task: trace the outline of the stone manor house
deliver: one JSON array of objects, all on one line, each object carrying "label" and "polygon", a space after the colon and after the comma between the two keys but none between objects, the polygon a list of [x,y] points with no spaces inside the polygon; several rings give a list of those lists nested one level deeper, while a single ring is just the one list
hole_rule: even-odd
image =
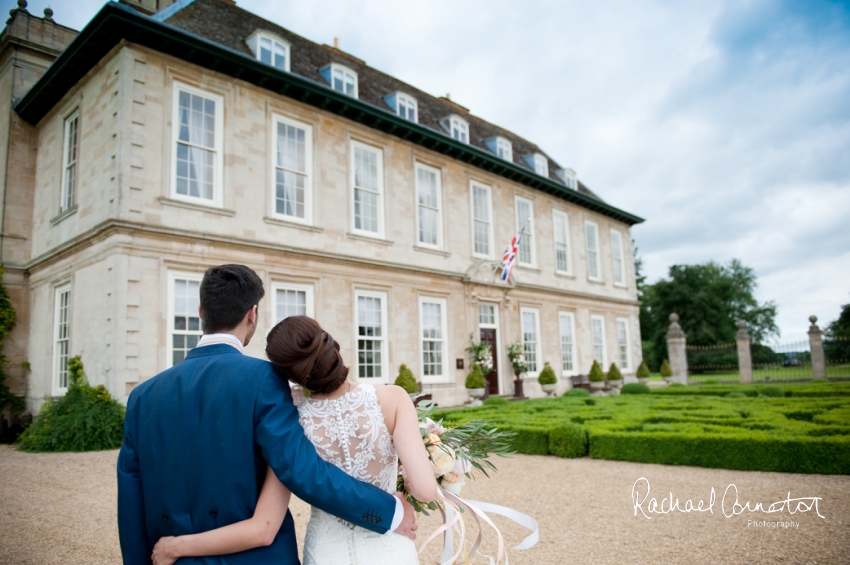
[{"label": "stone manor house", "polygon": [[[42,17],[30,14],[20,0],[0,37],[0,183],[0,259],[18,323],[5,345],[12,392],[25,397],[30,412],[68,388],[67,357],[81,354],[89,379],[125,401],[134,386],[182,360],[203,333],[197,312],[199,281],[208,266],[235,262],[252,266],[267,285],[257,335],[245,352],[263,358],[264,336],[279,319],[294,314],[312,315],[337,339],[354,378],[375,383],[392,383],[402,362],[410,367],[425,391],[443,406],[464,403],[470,336],[493,344],[496,367],[488,377],[490,394],[513,394],[513,378],[506,346],[523,341],[530,362],[525,394],[542,395],[535,378],[546,361],[556,370],[562,391],[569,387],[569,375],[587,373],[594,358],[632,376],[641,358],[637,297],[630,227],[642,220],[605,202],[535,144],[478,117],[448,97],[435,97],[373,68],[335,46],[319,45],[239,7],[231,0],[129,0],[107,3],[80,33],[56,23],[49,8]],[[513,278],[507,285],[498,278],[501,254],[519,228],[526,226]]]}]

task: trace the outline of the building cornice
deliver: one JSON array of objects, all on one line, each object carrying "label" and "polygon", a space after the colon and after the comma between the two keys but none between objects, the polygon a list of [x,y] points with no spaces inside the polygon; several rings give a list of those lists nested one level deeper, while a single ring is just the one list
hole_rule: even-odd
[{"label": "building cornice", "polygon": [[[107,220],[21,265],[9,264],[4,265],[5,269],[22,271],[29,276],[34,270],[43,268],[108,237],[114,234],[123,233],[129,234],[138,233],[165,238],[172,242],[175,238],[182,238],[194,243],[204,242],[295,255],[301,257],[335,261],[417,273],[422,273],[456,279],[463,284],[472,285],[487,284],[480,281],[468,279],[465,273],[442,270],[413,265],[313,250],[290,246],[231,237],[220,236],[181,229],[155,226],[119,220]],[[607,302],[635,305],[640,304],[636,301],[539,285],[533,285],[518,283],[515,288],[547,292]],[[123,247],[133,247],[125,243]],[[500,288],[511,290],[509,286]]]},{"label": "building cornice", "polygon": [[131,8],[110,1],[98,13],[15,107],[19,115],[30,124],[37,125],[71,88],[76,84],[113,48],[123,40],[149,48],[313,106],[442,154],[518,183],[531,187],[629,225],[641,223],[643,219],[502,159],[483,149],[460,142],[439,131],[406,120],[382,108],[335,91],[326,85],[295,74],[279,70],[242,53],[140,14]]}]

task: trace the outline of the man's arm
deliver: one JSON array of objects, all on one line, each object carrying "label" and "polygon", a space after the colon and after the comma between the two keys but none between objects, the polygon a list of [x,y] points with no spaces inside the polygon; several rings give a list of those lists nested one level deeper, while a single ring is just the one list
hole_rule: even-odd
[{"label": "man's arm", "polygon": [[306,437],[298,419],[298,412],[292,401],[289,385],[270,368],[259,388],[254,410],[255,440],[261,448],[266,461],[281,481],[297,496],[308,503],[354,524],[379,533],[386,533],[391,527],[396,508],[396,501],[393,496],[372,485],[353,479],[336,467],[323,461],[317,454],[313,445]]},{"label": "man's arm", "polygon": [[118,516],[119,536],[124,565],[151,565],[151,547],[147,539],[143,496],[138,457],[136,450],[137,411],[135,397],[131,394],[125,419],[125,430],[124,441],[119,454],[117,469],[118,499]]}]

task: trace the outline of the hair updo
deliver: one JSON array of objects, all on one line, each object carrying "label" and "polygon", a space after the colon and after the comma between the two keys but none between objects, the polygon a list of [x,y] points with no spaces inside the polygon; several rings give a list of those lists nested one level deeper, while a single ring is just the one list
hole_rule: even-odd
[{"label": "hair updo", "polygon": [[292,316],[283,320],[273,327],[267,338],[266,352],[270,361],[280,373],[291,381],[316,394],[327,394],[339,388],[346,380],[349,370],[343,363],[339,345],[333,337],[322,329],[318,322],[308,316]]}]

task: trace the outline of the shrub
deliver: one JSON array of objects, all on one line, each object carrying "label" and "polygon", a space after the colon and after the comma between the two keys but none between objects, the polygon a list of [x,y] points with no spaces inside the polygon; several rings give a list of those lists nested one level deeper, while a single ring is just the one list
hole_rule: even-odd
[{"label": "shrub", "polygon": [[661,366],[660,371],[660,375],[663,377],[669,377],[673,376],[673,372],[668,360],[664,359]]},{"label": "shrub", "polygon": [[480,365],[474,364],[470,372],[466,377],[465,386],[468,389],[478,389],[486,387],[486,382]]},{"label": "shrub", "polygon": [[684,383],[674,382],[668,385],[668,389],[670,387],[676,388],[674,387],[685,387]]},{"label": "shrub", "polygon": [[549,454],[549,432],[547,428],[543,427],[534,427],[503,425],[498,428],[516,432],[517,435],[513,438],[512,447],[516,452],[525,454],[538,455],[545,455]]},{"label": "shrub", "polygon": [[554,370],[547,361],[546,362],[538,377],[538,381],[540,385],[557,384],[557,378]]},{"label": "shrub", "polygon": [[642,361],[636,373],[636,378],[650,378],[650,371],[645,361]]},{"label": "shrub", "polygon": [[590,382],[600,382],[605,381],[605,375],[598,362],[595,359],[588,376]]},{"label": "shrub", "polygon": [[588,441],[586,429],[576,424],[565,424],[551,430],[549,434],[549,452],[554,455],[566,458],[570,458],[583,457],[587,452]]},{"label": "shrub", "polygon": [[6,359],[3,353],[3,345],[7,336],[12,330],[16,323],[16,312],[12,304],[5,287],[2,283],[3,271],[2,265],[0,265],[0,411],[7,407],[11,413],[17,413],[23,410],[24,404],[20,398],[12,394],[10,390],[4,381],[8,378],[5,372]]},{"label": "shrub", "polygon": [[623,379],[622,375],[619,369],[616,364],[617,363],[612,363],[607,374],[607,378],[609,381],[613,380],[617,381]]},{"label": "shrub", "polygon": [[621,394],[647,394],[651,392],[650,388],[646,384],[640,383],[629,383],[624,385],[621,389]]},{"label": "shrub", "polygon": [[760,390],[762,394],[767,397],[781,397],[784,395],[782,389],[776,386],[767,386]]},{"label": "shrub", "polygon": [[510,403],[506,398],[497,396],[492,396],[483,401],[483,405],[486,407],[495,407],[507,405]]},{"label": "shrub", "polygon": [[120,448],[123,440],[124,407],[112,398],[102,385],[92,387],[88,385],[79,356],[68,360],[69,377],[70,385],[65,396],[57,401],[48,400],[31,426],[26,429],[20,438],[19,450],[33,452],[94,451]]},{"label": "shrub", "polygon": [[399,369],[399,374],[394,383],[396,385],[401,387],[409,394],[415,394],[419,392],[418,384],[409,368],[404,364],[402,364]]},{"label": "shrub", "polygon": [[715,385],[719,384],[719,381],[715,379],[710,379],[703,381],[702,384],[707,385]]},{"label": "shrub", "polygon": [[746,398],[747,396],[744,392],[740,391],[733,391],[726,394],[725,397],[730,398]]},{"label": "shrub", "polygon": [[573,388],[564,393],[563,397],[587,397],[592,396],[590,392],[583,388]]}]

